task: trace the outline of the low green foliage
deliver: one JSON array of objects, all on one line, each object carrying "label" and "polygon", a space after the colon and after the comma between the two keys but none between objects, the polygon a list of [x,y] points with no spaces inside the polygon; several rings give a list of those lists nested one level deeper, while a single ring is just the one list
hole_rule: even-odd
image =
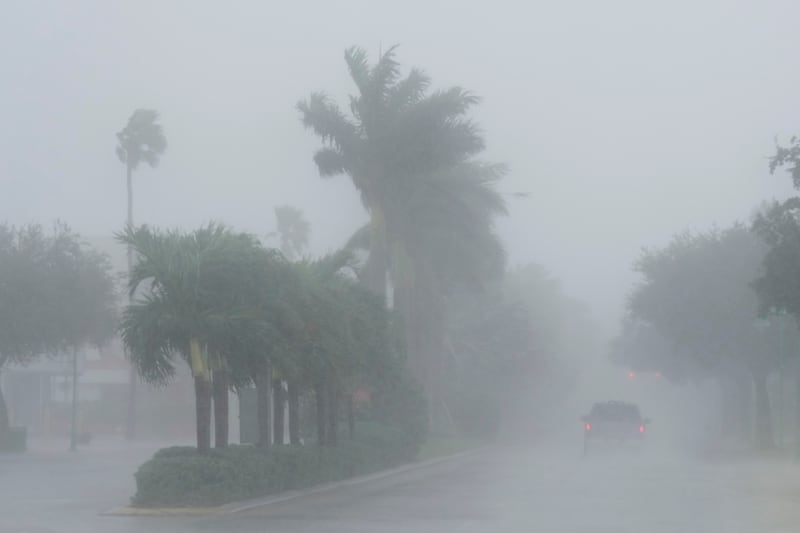
[{"label": "low green foliage", "polygon": [[264,449],[247,446],[232,446],[203,453],[192,447],[175,447],[159,450],[150,460],[143,464],[135,474],[137,489],[132,504],[143,507],[183,507],[220,505],[234,501],[254,498],[365,474],[405,463],[415,459],[420,445],[405,437],[401,430],[373,424],[359,424],[356,440],[342,440],[337,447],[301,446],[276,446]]}]

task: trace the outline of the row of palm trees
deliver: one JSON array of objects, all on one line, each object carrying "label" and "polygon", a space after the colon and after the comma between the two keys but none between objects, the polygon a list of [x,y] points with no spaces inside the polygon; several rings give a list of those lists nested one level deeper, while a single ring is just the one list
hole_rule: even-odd
[{"label": "row of palm trees", "polygon": [[[297,105],[303,124],[321,138],[323,145],[313,156],[321,176],[349,175],[369,215],[369,223],[352,236],[347,249],[367,251],[367,261],[359,271],[359,282],[384,302],[391,302],[400,313],[411,371],[427,392],[434,417],[442,406],[440,391],[444,378],[449,296],[456,290],[479,290],[487,281],[501,276],[506,262],[503,247],[494,230],[494,219],[506,213],[505,201],[494,187],[507,171],[504,166],[478,160],[485,144],[479,128],[468,116],[480,99],[460,87],[431,91],[431,78],[416,68],[403,77],[392,47],[370,66],[365,49],[354,47],[345,51],[345,62],[358,92],[350,97],[349,114],[344,112],[325,93],[314,93]],[[118,155],[127,168],[129,203],[129,227],[132,219],[131,172],[143,161],[155,167],[167,144],[155,112],[139,109],[119,135]],[[162,356],[177,349],[197,365],[206,360],[204,342],[191,343],[192,336],[187,329],[180,344],[166,348]],[[153,234],[185,247],[200,246],[199,241],[191,245],[173,234]],[[131,266],[133,288],[142,283],[141,266]],[[132,232],[123,239],[132,250],[142,245]],[[192,268],[203,254],[194,250],[196,258],[174,268]],[[201,378],[199,394],[205,399],[206,375],[195,375]],[[306,263],[306,277],[315,279],[315,270]],[[129,315],[142,311],[139,303],[133,303]],[[134,337],[130,337],[131,356],[136,358]],[[282,247],[288,255],[295,255],[283,242]],[[132,435],[133,410],[129,419],[129,431]],[[204,239],[202,232],[194,235],[195,241]],[[160,292],[167,289],[157,283],[153,286]],[[213,234],[219,227],[202,230]],[[139,251],[145,265],[148,257]],[[196,324],[199,331],[209,330]]]},{"label": "row of palm trees", "polygon": [[138,256],[130,277],[129,289],[134,298],[124,313],[121,328],[123,339],[138,374],[152,384],[165,384],[176,374],[176,365],[183,361],[189,365],[194,379],[196,402],[197,448],[203,452],[211,447],[211,413],[213,404],[215,445],[222,448],[228,444],[228,390],[255,385],[259,394],[258,411],[261,445],[268,445],[270,408],[268,397],[271,378],[288,383],[289,435],[291,443],[299,443],[299,396],[306,391],[314,392],[317,417],[317,439],[320,444],[336,444],[341,405],[350,405],[355,388],[367,387],[399,365],[390,335],[390,316],[382,302],[358,284],[351,270],[352,256],[344,251],[313,261],[289,262],[279,251],[265,247],[254,237],[213,223],[192,232],[168,231],[131,227],[117,237]]}]

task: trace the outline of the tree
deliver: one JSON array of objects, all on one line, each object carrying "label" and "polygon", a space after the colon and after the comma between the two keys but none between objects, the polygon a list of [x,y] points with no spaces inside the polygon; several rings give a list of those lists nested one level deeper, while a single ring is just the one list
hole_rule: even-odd
[{"label": "tree", "polygon": [[[284,257],[291,261],[299,259],[308,247],[309,238],[311,227],[300,209],[286,205],[275,207],[275,213],[277,225],[276,232],[272,234],[278,236],[280,240],[280,250]],[[284,417],[287,401],[289,406],[290,443],[295,444],[299,443],[299,389],[295,382],[286,382],[285,389],[283,376],[277,375],[272,379],[273,403],[273,436],[276,443],[284,443]]]},{"label": "tree", "polygon": [[[800,321],[800,198],[794,197],[782,203],[774,203],[763,210],[754,220],[753,228],[769,246],[763,261],[761,275],[752,283],[759,296],[762,314],[774,317],[778,314],[787,313],[794,318],[795,326],[788,331],[797,336],[797,325]],[[800,394],[798,394],[796,414],[800,428]],[[795,379],[797,390],[800,391],[800,372],[796,372]],[[777,332],[783,340],[786,327]],[[782,343],[788,346],[792,343]]]},{"label": "tree", "polygon": [[[87,343],[99,344],[110,338],[115,326],[114,293],[109,263],[106,257],[83,246],[78,237],[66,225],[56,224],[51,233],[46,233],[39,224],[17,228],[0,224],[0,371],[10,364],[27,364],[43,354],[53,354],[71,348],[75,349]],[[0,443],[7,436],[9,428],[8,410],[0,390]]]},{"label": "tree", "polygon": [[652,325],[673,346],[669,353],[680,358],[680,367],[701,376],[714,376],[728,382],[741,383],[742,376],[749,376],[755,388],[756,422],[759,447],[766,448],[773,446],[770,408],[766,385],[767,376],[775,367],[777,352],[773,333],[760,328],[758,320],[759,302],[751,283],[757,276],[766,248],[757,236],[740,224],[728,229],[701,234],[684,233],[675,237],[669,245],[660,250],[645,250],[635,266],[643,279],[630,297],[629,306],[631,316]]},{"label": "tree", "polygon": [[315,93],[298,105],[303,123],[321,138],[324,145],[313,157],[323,177],[345,174],[351,178],[371,219],[357,240],[366,241],[369,254],[362,279],[379,296],[386,293],[387,272],[391,272],[397,306],[403,313],[411,366],[416,377],[424,382],[434,406],[438,406],[438,384],[442,381],[442,362],[447,288],[455,281],[482,282],[486,273],[501,275],[505,255],[492,227],[495,216],[506,213],[504,203],[492,186],[505,174],[504,166],[481,163],[473,159],[485,146],[476,124],[466,116],[479,98],[459,87],[429,93],[430,77],[415,68],[403,79],[392,47],[371,67],[364,50],[356,47],[345,50],[345,60],[359,94],[350,97],[351,116],[347,116],[324,93]]},{"label": "tree", "polygon": [[275,207],[275,213],[277,225],[276,232],[272,235],[277,235],[280,240],[280,250],[288,260],[295,260],[300,258],[304,253],[308,246],[311,228],[303,213],[300,209],[287,205]]},{"label": "tree", "polygon": [[[133,187],[132,178],[133,172],[143,162],[152,168],[157,167],[161,157],[167,148],[167,141],[162,127],[158,122],[159,116],[157,111],[148,109],[137,109],[133,113],[124,128],[116,134],[118,141],[116,152],[119,159],[126,167],[127,203],[127,226],[133,226]],[[136,413],[135,409],[136,399],[136,371],[132,367],[129,382],[129,401],[126,426],[126,434],[129,439],[134,438],[135,432]],[[129,277],[133,264],[132,250],[129,245],[127,252],[128,273]]]},{"label": "tree", "polygon": [[580,355],[593,352],[593,325],[582,305],[564,295],[559,283],[542,265],[530,264],[507,272],[504,277],[478,292],[462,290],[448,298],[448,345],[451,356],[446,370],[448,403],[457,427],[461,432],[485,439],[494,437],[501,431],[522,432],[517,422],[521,417],[545,424],[546,409],[536,414],[539,405],[557,403],[558,395],[566,395],[580,368]]},{"label": "tree", "polygon": [[[163,232],[144,227],[130,228],[117,236],[120,241],[132,247],[139,258],[133,269],[129,284],[130,294],[143,291],[126,309],[121,327],[123,339],[137,372],[149,383],[165,384],[175,373],[175,355],[179,356],[190,366],[195,382],[197,439],[198,450],[202,452],[210,449],[210,412],[212,400],[212,377],[226,376],[231,337],[233,332],[256,328],[258,323],[253,311],[247,304],[241,274],[246,271],[249,257],[243,252],[256,249],[255,239],[245,234],[236,234],[221,225],[212,224],[187,234],[175,231]],[[218,445],[226,445],[227,412],[219,412],[218,436],[221,432],[225,437]],[[218,387],[227,396],[227,383]]]},{"label": "tree", "polygon": [[769,159],[769,169],[772,174],[779,168],[785,168],[789,172],[795,188],[800,190],[800,137],[794,136],[791,137],[789,146],[783,146],[777,145],[775,154]]}]

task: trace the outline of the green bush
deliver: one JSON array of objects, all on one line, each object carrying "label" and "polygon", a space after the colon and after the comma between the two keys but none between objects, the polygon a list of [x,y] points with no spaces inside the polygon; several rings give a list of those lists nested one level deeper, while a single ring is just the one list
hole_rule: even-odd
[{"label": "green bush", "polygon": [[413,460],[417,450],[412,439],[407,438],[401,430],[367,423],[358,425],[356,440],[343,440],[337,447],[299,446],[279,446],[263,449],[247,446],[233,446],[223,449],[215,449],[203,454],[190,447],[173,447],[160,450],[135,473],[137,491],[133,499],[133,505],[145,507],[182,507],[219,505],[234,501],[259,497],[288,490],[299,489],[322,483],[340,480],[394,466]]}]

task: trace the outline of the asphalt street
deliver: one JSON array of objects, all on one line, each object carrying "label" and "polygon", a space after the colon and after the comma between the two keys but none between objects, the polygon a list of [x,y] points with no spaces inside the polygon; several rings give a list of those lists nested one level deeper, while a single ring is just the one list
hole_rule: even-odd
[{"label": "asphalt street", "polygon": [[607,451],[582,459],[575,446],[523,447],[495,447],[463,458],[353,486],[344,487],[230,515],[206,517],[132,517],[100,516],[100,512],[125,503],[133,490],[132,472],[156,446],[123,447],[90,449],[76,454],[56,451],[0,458],[0,530],[4,533],[89,533],[284,532],[376,533],[473,531],[478,532],[670,532],[752,533],[800,531],[800,467],[788,462],[748,460],[709,462],[652,450],[637,454]]}]

